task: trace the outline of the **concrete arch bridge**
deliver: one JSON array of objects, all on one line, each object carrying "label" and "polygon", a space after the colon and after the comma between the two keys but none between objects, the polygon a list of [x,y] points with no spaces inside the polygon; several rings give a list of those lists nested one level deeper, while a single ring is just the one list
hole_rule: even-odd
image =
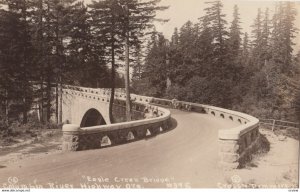
[{"label": "concrete arch bridge", "polygon": [[[138,120],[130,122],[123,122],[115,124],[110,124],[108,113],[108,106],[110,94],[110,90],[85,88],[81,87],[68,86],[68,89],[64,89],[63,94],[64,101],[63,110],[63,119],[71,123],[64,126],[63,130],[64,134],[64,150],[70,150],[75,151],[80,150],[101,148],[103,144],[102,142],[104,137],[109,141],[111,145],[125,143],[129,141],[142,139],[152,135],[156,135],[162,132],[166,132],[172,128],[171,113],[169,109],[174,108],[180,111],[187,111],[191,113],[200,113],[214,118],[214,121],[224,122],[234,124],[230,129],[218,129],[218,134],[216,138],[220,144],[220,149],[218,152],[221,156],[219,164],[223,164],[226,167],[236,168],[251,158],[251,154],[257,146],[259,135],[258,127],[259,120],[249,115],[234,111],[211,106],[174,100],[169,100],[143,96],[132,94],[131,97],[134,112],[140,114]],[[116,94],[115,106],[125,107],[125,94],[119,90]],[[145,115],[144,112],[146,108],[152,112],[155,110],[156,116],[152,118],[146,119],[140,118]]]},{"label": "concrete arch bridge", "polygon": [[[41,161],[30,161],[23,169],[23,176],[19,178],[22,182],[29,182],[34,178],[39,178],[39,182],[44,183],[54,181],[58,184],[70,183],[76,187],[90,186],[86,181],[87,177],[92,178],[109,178],[101,184],[122,184],[122,188],[129,184],[142,184],[142,187],[175,187],[180,185],[187,187],[217,187],[216,180],[222,180],[222,169],[234,169],[242,166],[246,162],[251,160],[251,156],[257,149],[260,143],[259,120],[249,115],[242,113],[217,107],[187,102],[149,97],[131,94],[133,102],[132,107],[138,118],[130,122],[110,123],[108,116],[109,90],[67,86],[63,91],[63,120],[70,123],[63,126],[63,142],[62,147],[64,151],[78,151],[73,153],[62,153],[51,156],[49,160]],[[126,98],[122,91],[117,91],[114,107],[124,108]],[[156,112],[152,118],[143,118],[146,107],[151,112]],[[9,170],[8,174],[16,173],[21,170],[17,167]],[[62,174],[57,174],[58,170]]]}]

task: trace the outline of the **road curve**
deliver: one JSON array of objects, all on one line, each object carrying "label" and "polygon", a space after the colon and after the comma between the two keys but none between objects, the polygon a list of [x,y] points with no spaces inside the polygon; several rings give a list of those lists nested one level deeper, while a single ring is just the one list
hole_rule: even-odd
[{"label": "road curve", "polygon": [[217,182],[223,182],[222,171],[218,169],[217,165],[218,155],[218,130],[232,127],[238,125],[233,122],[215,118],[209,115],[175,110],[171,110],[173,120],[176,121],[176,128],[170,131],[152,138],[112,147],[96,150],[91,150],[78,152],[60,153],[51,155],[47,155],[38,159],[25,160],[9,166],[5,168],[0,169],[0,188],[11,185],[19,187],[67,188],[89,188],[120,187],[124,188],[129,187],[135,188],[139,187],[148,188],[179,188],[183,187],[204,188],[217,187]]}]

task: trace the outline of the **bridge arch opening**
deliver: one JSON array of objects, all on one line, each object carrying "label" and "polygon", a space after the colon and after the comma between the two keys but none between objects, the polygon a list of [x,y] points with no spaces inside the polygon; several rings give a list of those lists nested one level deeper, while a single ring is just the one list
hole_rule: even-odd
[{"label": "bridge arch opening", "polygon": [[81,122],[80,127],[88,127],[100,125],[105,125],[107,124],[104,119],[100,112],[97,110],[93,108],[91,109],[89,109],[84,115]]}]

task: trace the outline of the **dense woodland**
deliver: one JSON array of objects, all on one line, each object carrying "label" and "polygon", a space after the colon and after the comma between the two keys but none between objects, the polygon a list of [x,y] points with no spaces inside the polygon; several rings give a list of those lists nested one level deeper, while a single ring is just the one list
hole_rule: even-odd
[{"label": "dense woodland", "polygon": [[[278,3],[274,15],[270,15],[268,10],[258,10],[257,17],[253,23],[251,34],[244,33],[240,25],[242,20],[239,16],[239,8],[234,6],[233,21],[226,21],[222,10],[223,6],[221,1],[211,1],[206,3],[205,14],[197,23],[187,22],[179,29],[175,29],[171,40],[166,39],[161,33],[155,31],[153,22],[167,22],[156,17],[156,11],[164,11],[167,7],[158,6],[159,0],[101,0],[86,4],[78,0],[0,0],[0,125],[3,129],[15,121],[25,124],[30,120],[28,114],[34,103],[42,103],[42,121],[49,122],[51,113],[56,114],[56,123],[61,122],[58,111],[62,108],[57,105],[56,109],[51,108],[52,101],[59,102],[61,85],[67,84],[91,87],[111,88],[110,113],[112,117],[112,106],[115,87],[125,87],[134,93],[164,98],[176,99],[213,105],[246,112],[261,118],[272,118],[295,121],[300,118],[300,62],[300,52],[296,53],[293,49],[297,32],[294,24],[297,13],[293,2]],[[129,80],[129,66],[133,71],[131,83]],[[117,71],[124,68],[126,72],[122,77]]]},{"label": "dense woodland", "polygon": [[[35,103],[39,103],[42,111],[41,123],[50,123],[51,113],[56,115],[56,123],[60,123],[59,111],[61,111],[61,104],[53,108],[53,100],[57,104],[59,103],[62,85],[67,84],[89,87],[112,88],[110,104],[110,110],[114,99],[114,87],[120,87],[129,86],[129,81],[117,72],[119,67],[129,68],[129,64],[134,65],[137,59],[136,53],[140,47],[144,37],[147,33],[151,32],[157,11],[166,9],[167,7],[157,6],[160,0],[148,0],[144,1],[132,0],[105,0],[93,1],[89,4],[85,4],[83,0],[0,0],[0,88],[1,116],[2,126],[6,127],[17,120],[24,124],[28,123],[28,112]],[[127,69],[125,77],[129,77]]]},{"label": "dense woodland", "polygon": [[296,53],[293,49],[295,44],[295,38],[297,31],[294,25],[297,14],[294,2],[286,2],[278,3],[274,15],[270,15],[269,9],[264,10],[258,9],[257,16],[252,25],[252,30],[251,34],[245,33],[241,27],[242,19],[239,14],[239,7],[233,6],[233,21],[227,21],[222,11],[223,6],[221,1],[206,2],[205,14],[197,23],[187,22],[179,29],[175,29],[171,40],[167,40],[161,33],[155,33],[148,45],[148,50],[142,71],[134,80],[134,88],[137,93],[155,96],[213,105],[245,112],[260,118],[272,118],[285,120],[296,121],[300,119],[299,109],[300,105],[299,85],[300,75],[300,52]]}]

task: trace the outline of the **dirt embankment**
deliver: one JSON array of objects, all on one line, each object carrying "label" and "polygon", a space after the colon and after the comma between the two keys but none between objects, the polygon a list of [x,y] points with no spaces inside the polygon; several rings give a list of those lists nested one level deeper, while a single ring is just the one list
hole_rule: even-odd
[{"label": "dirt embankment", "polygon": [[226,183],[222,186],[218,187],[239,188],[299,188],[299,180],[298,176],[299,166],[299,141],[295,139],[278,133],[274,133],[270,130],[261,128],[260,131],[263,136],[267,138],[270,144],[270,148],[269,152],[255,155],[250,163],[247,164],[245,168],[232,171],[226,173],[225,176]]},{"label": "dirt embankment", "polygon": [[19,161],[23,159],[32,158],[37,158],[40,156],[49,155],[47,154],[57,153],[61,151],[62,133],[60,129],[42,129],[40,130],[35,130],[25,131],[21,134],[19,134],[13,137],[6,137],[1,139],[0,146],[0,168],[6,167],[6,165]]}]

